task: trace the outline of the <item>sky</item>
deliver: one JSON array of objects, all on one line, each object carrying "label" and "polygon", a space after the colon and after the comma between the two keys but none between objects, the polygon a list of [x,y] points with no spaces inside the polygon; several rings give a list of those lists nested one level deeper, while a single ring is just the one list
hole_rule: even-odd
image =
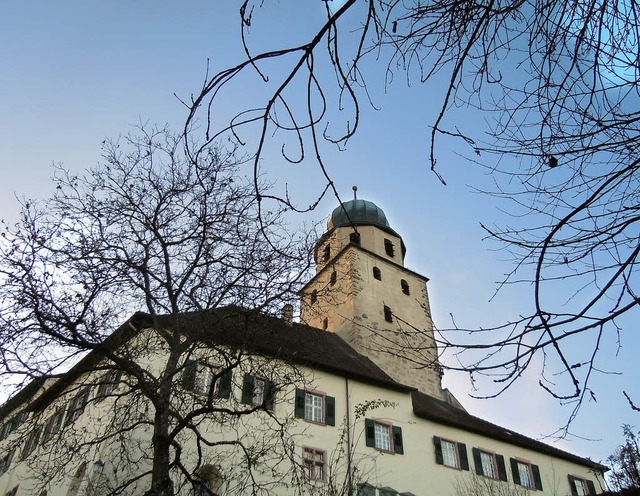
[{"label": "sky", "polygon": [[[144,0],[99,2],[90,0],[26,1],[0,3],[0,218],[15,222],[19,209],[17,198],[44,198],[52,193],[51,165],[58,162],[76,172],[99,163],[102,139],[128,133],[137,123],[166,123],[179,130],[187,113],[177,96],[185,100],[198,91],[208,67],[211,73],[242,61],[238,2]],[[383,83],[383,72],[372,58],[369,89],[374,105],[363,104],[359,131],[344,150],[324,149],[328,169],[342,199],[350,199],[352,185],[358,185],[359,198],[373,201],[384,210],[391,225],[403,238],[407,248],[406,266],[428,277],[432,313],[437,327],[451,327],[452,316],[460,327],[480,327],[505,321],[519,314],[531,288],[510,286],[494,296],[498,281],[512,268],[508,255],[486,239],[480,223],[491,224],[506,220],[503,204],[474,190],[492,184],[483,169],[463,159],[458,141],[440,143],[438,167],[448,183],[445,187],[428,168],[428,126],[434,117],[442,87],[407,84],[400,76],[388,88]],[[602,368],[616,372],[595,378],[596,401],[586,402],[570,430],[575,434],[557,442],[558,447],[602,462],[622,440],[621,424],[640,425],[620,390],[635,391],[638,369],[632,338],[623,333],[622,349],[604,346]],[[473,399],[471,385],[464,375],[447,371],[443,382],[471,413],[543,441],[566,422],[572,406],[563,406],[537,386],[538,360],[523,380],[495,399]],[[292,40],[305,38],[324,17],[324,4],[319,0],[267,2],[255,16],[250,41],[256,48],[282,46]],[[317,172],[306,165],[284,164],[275,147],[264,156],[263,168],[281,189],[286,184],[298,202],[308,202],[317,192]],[[227,113],[261,95],[252,77],[245,78],[229,92]],[[329,196],[301,220],[307,223],[325,221],[337,202]],[[460,108],[455,114],[466,127],[482,128],[482,117]]]}]

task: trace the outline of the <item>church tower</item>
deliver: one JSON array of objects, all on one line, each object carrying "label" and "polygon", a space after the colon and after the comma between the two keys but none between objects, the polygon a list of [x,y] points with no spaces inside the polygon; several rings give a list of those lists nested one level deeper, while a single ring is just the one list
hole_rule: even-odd
[{"label": "church tower", "polygon": [[301,320],[305,323],[339,335],[361,354],[366,355],[396,381],[416,388],[425,393],[443,399],[447,396],[441,389],[441,377],[426,284],[429,279],[403,266],[406,249],[401,236],[391,228],[383,211],[372,202],[355,198],[354,186],[354,200],[346,202],[334,209],[328,221],[327,230],[319,240],[315,249],[316,274],[302,290]]}]

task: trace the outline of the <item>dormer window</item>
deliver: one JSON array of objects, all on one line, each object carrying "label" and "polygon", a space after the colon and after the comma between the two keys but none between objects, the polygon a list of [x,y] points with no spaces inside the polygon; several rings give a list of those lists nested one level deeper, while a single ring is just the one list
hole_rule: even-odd
[{"label": "dormer window", "polygon": [[391,310],[390,307],[389,307],[385,305],[384,308],[384,317],[387,322],[393,322],[393,315]]},{"label": "dormer window", "polygon": [[322,262],[326,262],[330,259],[331,255],[331,249],[330,244],[328,244],[323,248]]},{"label": "dormer window", "polygon": [[378,280],[381,280],[381,270],[377,267],[373,267],[373,277]]},{"label": "dormer window", "polygon": [[390,257],[394,257],[395,256],[395,252],[393,243],[388,239],[384,238],[384,245],[386,254]]},{"label": "dormer window", "polygon": [[402,291],[405,295],[410,295],[410,290],[408,282],[406,280],[402,279],[401,281],[401,285]]}]

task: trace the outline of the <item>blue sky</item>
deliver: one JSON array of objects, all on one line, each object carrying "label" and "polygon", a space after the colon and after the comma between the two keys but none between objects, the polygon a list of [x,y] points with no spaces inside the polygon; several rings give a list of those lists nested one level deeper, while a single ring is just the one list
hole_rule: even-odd
[{"label": "blue sky", "polygon": [[[54,2],[2,2],[0,13],[0,160],[0,218],[15,220],[18,207],[14,196],[43,197],[51,193],[51,164],[60,162],[75,171],[98,163],[102,139],[127,133],[136,122],[167,123],[178,129],[187,114],[174,93],[186,99],[200,88],[208,59],[212,72],[240,61],[238,2],[184,1],[64,1]],[[385,89],[380,69],[372,66],[371,93],[378,110],[363,106],[360,131],[344,152],[326,151],[329,170],[343,198],[351,198],[351,185],[358,185],[360,198],[370,199],[383,208],[393,228],[403,236],[407,249],[406,265],[430,278],[429,289],[436,326],[449,327],[452,314],[460,326],[472,327],[503,322],[521,311],[528,287],[508,288],[492,298],[498,281],[511,267],[506,255],[486,240],[480,222],[490,224],[506,219],[500,208],[506,206],[473,191],[471,187],[487,187],[492,181],[481,169],[459,157],[460,142],[442,142],[438,164],[449,185],[444,187],[428,169],[428,126],[438,106],[439,86],[406,85],[401,78]],[[560,447],[602,461],[621,440],[621,423],[639,424],[621,394],[622,386],[634,392],[638,366],[628,334],[623,334],[623,349],[604,348],[602,367],[621,373],[597,378],[598,401],[585,404],[571,431],[596,441],[571,438],[559,442]],[[447,373],[444,381],[470,412],[538,439],[565,423],[571,407],[562,407],[538,386],[535,366],[524,380],[495,400],[475,400],[469,397],[470,385],[464,376]],[[323,17],[324,6],[320,0],[265,2],[266,8],[256,14],[252,42],[274,48],[293,38],[303,39]],[[286,183],[302,203],[314,195],[317,172],[305,166],[285,165],[275,153],[264,158],[265,169],[281,188]],[[248,101],[255,91],[249,78],[229,93],[229,110]],[[335,199],[328,198],[302,220],[310,222],[324,220],[335,206]],[[461,109],[455,115],[466,128],[480,129],[483,125],[481,117]]]}]

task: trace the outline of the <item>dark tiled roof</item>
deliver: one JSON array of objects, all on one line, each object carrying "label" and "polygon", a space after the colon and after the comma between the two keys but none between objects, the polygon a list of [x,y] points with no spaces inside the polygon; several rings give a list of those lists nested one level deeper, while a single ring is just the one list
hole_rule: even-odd
[{"label": "dark tiled roof", "polygon": [[235,307],[226,307],[222,309],[181,314],[177,316],[161,316],[156,319],[156,326],[180,330],[194,339],[226,346],[279,359],[372,383],[400,391],[411,391],[416,389],[396,382],[368,358],[360,354],[336,334],[298,323],[287,324],[284,320],[256,312],[249,311]]},{"label": "dark tiled roof", "polygon": [[462,429],[524,448],[601,470],[608,470],[607,467],[592,461],[564,451],[487,421],[474,416],[443,401],[420,392],[412,392],[413,409],[416,416],[441,424]]}]

